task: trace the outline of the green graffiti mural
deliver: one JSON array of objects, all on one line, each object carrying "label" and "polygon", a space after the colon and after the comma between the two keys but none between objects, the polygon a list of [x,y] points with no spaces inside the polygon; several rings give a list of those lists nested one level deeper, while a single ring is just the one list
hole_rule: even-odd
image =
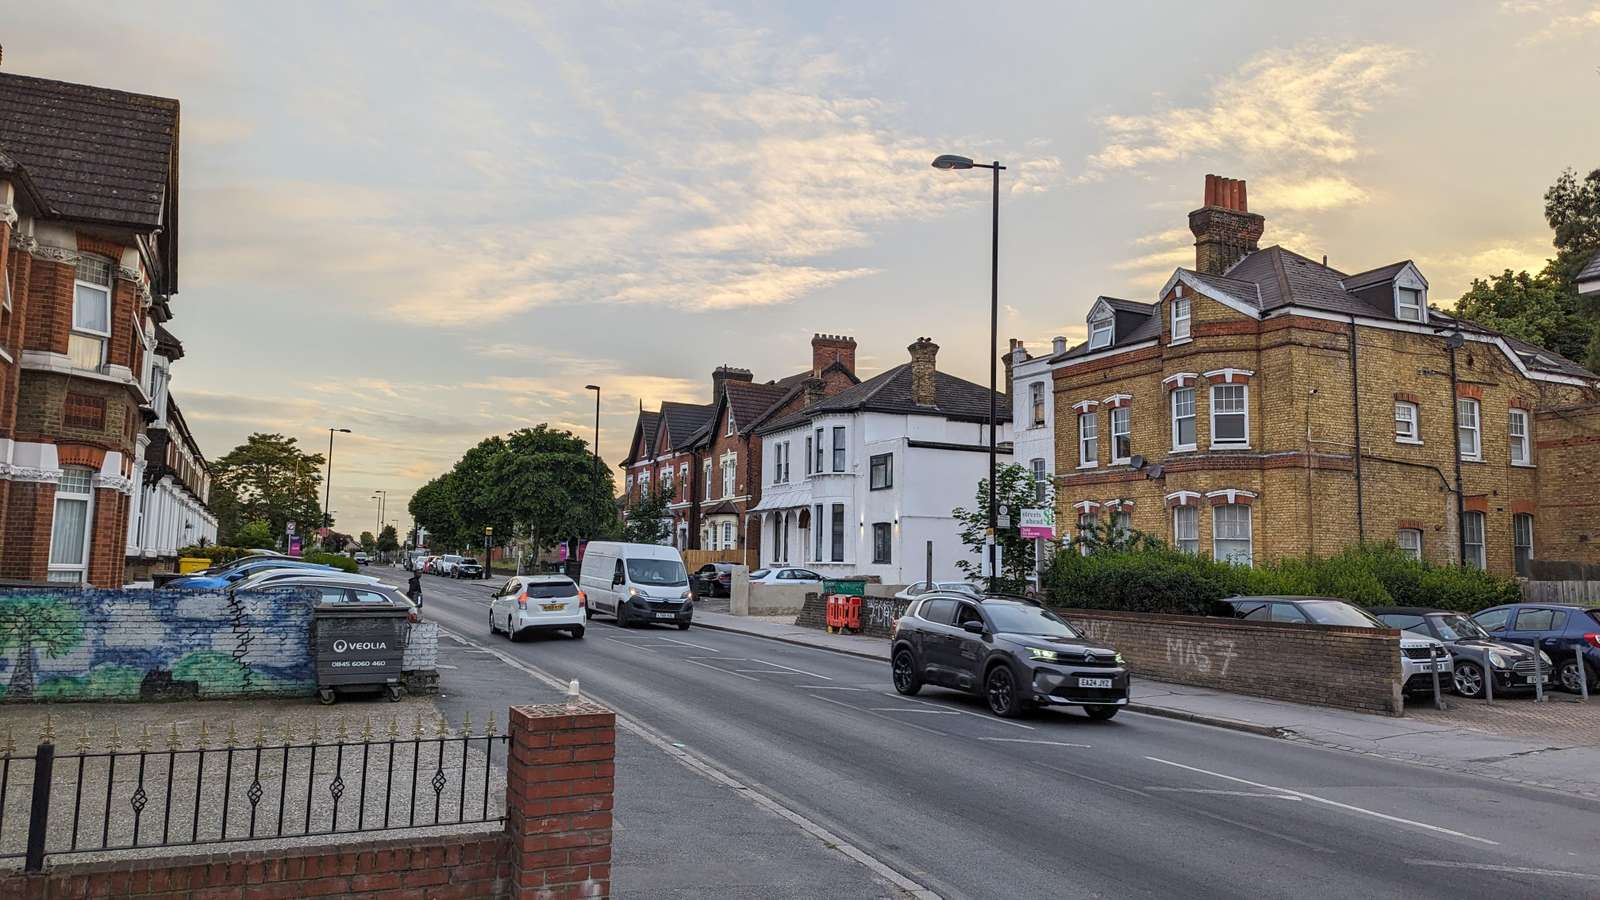
[{"label": "green graffiti mural", "polygon": [[36,653],[40,650],[53,659],[62,656],[79,646],[84,640],[83,618],[77,608],[59,602],[55,597],[22,595],[18,596],[0,596],[0,654],[15,650],[16,658],[5,693],[6,699],[19,700],[33,698],[35,685]]},{"label": "green graffiti mural", "polygon": [[54,700],[132,700],[139,699],[144,672],[130,667],[114,665],[103,665],[95,668],[86,676],[57,676],[43,680],[36,688],[34,695],[37,699]]}]

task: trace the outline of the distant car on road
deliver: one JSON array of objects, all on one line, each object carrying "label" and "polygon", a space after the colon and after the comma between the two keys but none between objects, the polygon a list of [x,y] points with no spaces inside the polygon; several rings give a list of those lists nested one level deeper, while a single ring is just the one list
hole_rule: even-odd
[{"label": "distant car on road", "polygon": [[965,581],[938,581],[932,582],[922,581],[912,584],[894,595],[896,599],[905,600],[911,600],[932,592],[952,592],[961,593],[971,597],[981,597],[982,593],[977,586]]},{"label": "distant car on road", "polygon": [[751,584],[796,584],[813,583],[820,584],[823,579],[819,574],[807,569],[791,567],[774,567],[761,569],[749,573],[749,580]]},{"label": "distant car on road", "polygon": [[[1497,640],[1537,647],[1547,653],[1554,663],[1555,673],[1554,682],[1567,691],[1577,693],[1582,689],[1580,678],[1586,678],[1590,693],[1600,691],[1600,609],[1573,605],[1518,603],[1489,608],[1473,614],[1472,619]],[[1578,658],[1579,651],[1584,659],[1581,675]]]},{"label": "distant car on road", "polygon": [[694,573],[695,593],[697,597],[726,597],[730,595],[733,563],[706,563]]},{"label": "distant car on road", "polygon": [[459,579],[463,578],[478,579],[483,577],[484,571],[483,567],[474,557],[462,557],[452,568],[450,573],[452,577]]},{"label": "distant car on road", "polygon": [[[1217,602],[1219,615],[1242,620],[1386,629],[1391,627],[1360,607],[1336,598],[1301,596],[1237,596]],[[1433,674],[1437,670],[1446,686],[1452,682],[1453,664],[1450,653],[1439,640],[1403,630],[1400,637],[1403,692],[1431,690]]]},{"label": "distant car on road", "polygon": [[1495,693],[1508,693],[1534,690],[1536,666],[1547,682],[1553,669],[1551,659],[1541,652],[1537,662],[1533,648],[1496,640],[1471,619],[1460,613],[1423,607],[1378,607],[1367,610],[1388,626],[1441,641],[1449,650],[1454,661],[1453,684],[1457,693],[1470,698],[1484,697],[1486,673],[1493,673]]},{"label": "distant car on road", "polygon": [[1080,706],[1092,719],[1109,720],[1128,702],[1129,676],[1119,652],[1086,639],[1055,613],[1026,599],[991,595],[973,597],[963,592],[933,592],[913,601],[895,625],[892,637],[892,680],[897,693],[915,696],[924,685],[938,685],[984,696],[992,713],[1003,718],[1017,718],[1042,705]]},{"label": "distant car on road", "polygon": [[491,598],[490,633],[502,632],[513,642],[529,631],[565,630],[575,638],[584,637],[587,606],[586,594],[569,577],[556,575],[525,575],[511,577]]},{"label": "distant car on road", "polygon": [[465,557],[455,554],[447,554],[437,558],[431,570],[433,574],[448,577],[454,577],[454,569]]},{"label": "distant car on road", "polygon": [[364,552],[356,552],[353,557],[354,560],[358,566],[364,566],[369,565],[371,561],[369,555]]}]

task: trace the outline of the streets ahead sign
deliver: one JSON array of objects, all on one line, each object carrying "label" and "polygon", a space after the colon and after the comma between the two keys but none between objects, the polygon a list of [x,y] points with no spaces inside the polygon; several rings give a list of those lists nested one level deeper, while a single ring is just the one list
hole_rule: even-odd
[{"label": "streets ahead sign", "polygon": [[1041,538],[1049,540],[1055,538],[1055,510],[1051,508],[1030,509],[1026,508],[1020,511],[1019,525],[1021,538]]}]

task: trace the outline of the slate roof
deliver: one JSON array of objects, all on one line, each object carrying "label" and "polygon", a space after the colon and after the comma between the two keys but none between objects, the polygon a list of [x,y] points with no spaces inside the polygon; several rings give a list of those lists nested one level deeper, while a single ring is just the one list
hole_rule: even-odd
[{"label": "slate roof", "polygon": [[48,210],[48,205],[32,180],[25,167],[14,158],[5,152],[3,146],[0,146],[0,174],[4,174],[8,179],[14,182],[22,192],[26,194],[31,205],[41,211]]},{"label": "slate roof", "polygon": [[1596,253],[1579,273],[1576,281],[1581,282],[1593,280],[1600,280],[1600,250]]},{"label": "slate roof", "polygon": [[[1113,310],[1115,320],[1112,345],[1092,351],[1099,352],[1121,346],[1125,346],[1160,337],[1161,330],[1159,320],[1155,317],[1156,304],[1103,296],[1096,299],[1097,303],[1104,302]],[[1090,351],[1086,341],[1050,358],[1057,361],[1087,355]]]},{"label": "slate roof", "polygon": [[[823,413],[867,411],[941,416],[962,421],[988,421],[990,392],[984,387],[939,371],[935,372],[935,406],[918,406],[912,399],[911,363],[905,363],[852,386],[797,413],[783,418],[759,429],[760,434],[792,427]],[[1011,420],[1010,402],[1001,394],[993,394],[997,398],[996,421],[1007,422]]]},{"label": "slate roof", "polygon": [[[54,217],[148,228],[163,227],[163,247],[177,248],[179,105],[178,100],[0,72],[0,147],[27,169]],[[170,289],[175,290],[176,251],[165,253]]]},{"label": "slate roof", "polygon": [[[654,455],[654,445],[660,413],[640,409],[635,433],[630,443],[628,456],[620,462],[625,466]],[[634,449],[642,443],[642,450],[636,453]]]},{"label": "slate roof", "polygon": [[664,419],[670,448],[677,449],[687,448],[695,434],[704,428],[711,418],[715,410],[715,404],[692,404],[670,401],[666,401],[661,404],[660,416]]},{"label": "slate roof", "polygon": [[[725,382],[724,389],[733,415],[735,427],[742,429],[754,422],[771,407],[786,396],[790,389],[777,383],[757,384],[742,382]],[[809,371],[804,376],[809,377]]]}]

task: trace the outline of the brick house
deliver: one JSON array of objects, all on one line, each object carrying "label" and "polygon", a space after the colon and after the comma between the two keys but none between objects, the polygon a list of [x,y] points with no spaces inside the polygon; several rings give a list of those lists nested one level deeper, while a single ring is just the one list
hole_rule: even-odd
[{"label": "brick house", "polygon": [[846,336],[817,334],[812,337],[812,367],[773,382],[756,383],[750,370],[720,365],[712,376],[712,402],[705,405],[664,403],[659,412],[641,410],[627,457],[623,461],[625,498],[632,504],[646,491],[670,483],[673,543],[681,549],[759,550],[759,524],[750,512],[761,498],[760,445],[754,430],[774,416],[786,415],[858,383],[854,373],[856,341]]},{"label": "brick house", "polygon": [[6,291],[0,314],[0,578],[85,583],[106,587],[122,585],[152,407],[150,387],[157,325],[170,319],[169,298],[178,290],[178,101],[0,72],[0,271]]},{"label": "brick house", "polygon": [[1244,182],[1207,176],[1204,206],[1188,216],[1196,241],[1196,266],[1176,270],[1152,303],[1100,297],[1088,313],[1089,340],[1068,350],[1060,340],[1046,358],[1013,349],[1019,457],[1051,442],[1058,522],[1068,527],[1090,518],[1155,534],[1182,549],[1248,562],[1333,553],[1359,539],[1393,541],[1414,555],[1437,562],[1460,561],[1509,575],[1530,558],[1600,562],[1600,499],[1571,487],[1600,474],[1600,378],[1565,358],[1429,308],[1428,282],[1415,262],[1404,260],[1352,274],[1277,246],[1258,248],[1266,220],[1248,211]]}]

